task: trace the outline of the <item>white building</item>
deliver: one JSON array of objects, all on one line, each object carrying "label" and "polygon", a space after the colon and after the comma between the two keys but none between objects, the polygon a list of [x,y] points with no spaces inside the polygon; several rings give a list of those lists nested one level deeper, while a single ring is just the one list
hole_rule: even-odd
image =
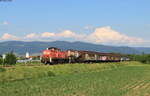
[{"label": "white building", "polygon": [[29,52],[26,52],[26,58],[29,58],[30,56]]}]

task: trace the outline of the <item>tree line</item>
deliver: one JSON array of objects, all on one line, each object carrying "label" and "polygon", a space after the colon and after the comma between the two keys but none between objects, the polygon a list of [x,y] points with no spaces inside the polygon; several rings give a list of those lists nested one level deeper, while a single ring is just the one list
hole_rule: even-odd
[{"label": "tree line", "polygon": [[143,54],[145,53],[139,55],[135,54],[129,55],[129,58],[133,61],[138,61],[142,63],[149,64],[150,64],[150,54]]}]

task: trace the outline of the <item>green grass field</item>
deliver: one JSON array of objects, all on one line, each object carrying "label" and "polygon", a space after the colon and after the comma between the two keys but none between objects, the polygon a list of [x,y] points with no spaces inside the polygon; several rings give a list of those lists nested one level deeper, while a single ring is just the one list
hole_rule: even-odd
[{"label": "green grass field", "polygon": [[35,64],[31,66],[16,65],[16,66],[4,68],[0,68],[0,96],[150,96],[150,65],[146,64],[142,64],[137,62],[122,62],[118,63],[103,63],[97,64],[99,63],[89,64],[73,64],[55,65],[51,66],[39,65],[38,66]]}]

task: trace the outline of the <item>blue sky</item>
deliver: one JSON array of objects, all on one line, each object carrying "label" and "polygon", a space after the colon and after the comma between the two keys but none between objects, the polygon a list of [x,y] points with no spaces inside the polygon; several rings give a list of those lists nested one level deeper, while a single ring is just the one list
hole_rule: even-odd
[{"label": "blue sky", "polygon": [[[12,0],[12,2],[0,2],[0,40],[2,41],[14,39],[19,40],[60,40],[75,41],[79,40],[80,41],[87,41],[96,43],[101,44],[106,44],[135,46],[150,46],[149,40],[150,32],[150,11],[149,13],[150,7],[150,0]],[[45,36],[47,32],[48,36]],[[113,38],[119,38],[114,40]],[[122,42],[119,41],[122,40]]]}]

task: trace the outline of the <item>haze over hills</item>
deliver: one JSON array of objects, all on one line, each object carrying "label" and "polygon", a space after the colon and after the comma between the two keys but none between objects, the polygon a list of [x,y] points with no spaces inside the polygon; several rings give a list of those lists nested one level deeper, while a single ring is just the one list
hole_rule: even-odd
[{"label": "haze over hills", "polygon": [[1,42],[0,45],[0,54],[2,54],[8,52],[13,51],[18,54],[21,55],[26,54],[24,53],[29,52],[31,54],[38,54],[42,53],[43,50],[49,47],[57,47],[63,50],[71,49],[80,50],[96,51],[101,52],[111,52],[116,53],[133,54],[139,54],[143,52],[148,53],[150,53],[150,48],[141,48],[125,47],[120,47],[110,46],[94,44],[82,42],[73,42],[61,41],[45,42],[36,41],[32,42],[15,41],[8,41],[6,42]]},{"label": "haze over hills", "polygon": [[150,54],[150,48],[144,47],[135,47],[135,49],[145,53],[148,54]]}]

